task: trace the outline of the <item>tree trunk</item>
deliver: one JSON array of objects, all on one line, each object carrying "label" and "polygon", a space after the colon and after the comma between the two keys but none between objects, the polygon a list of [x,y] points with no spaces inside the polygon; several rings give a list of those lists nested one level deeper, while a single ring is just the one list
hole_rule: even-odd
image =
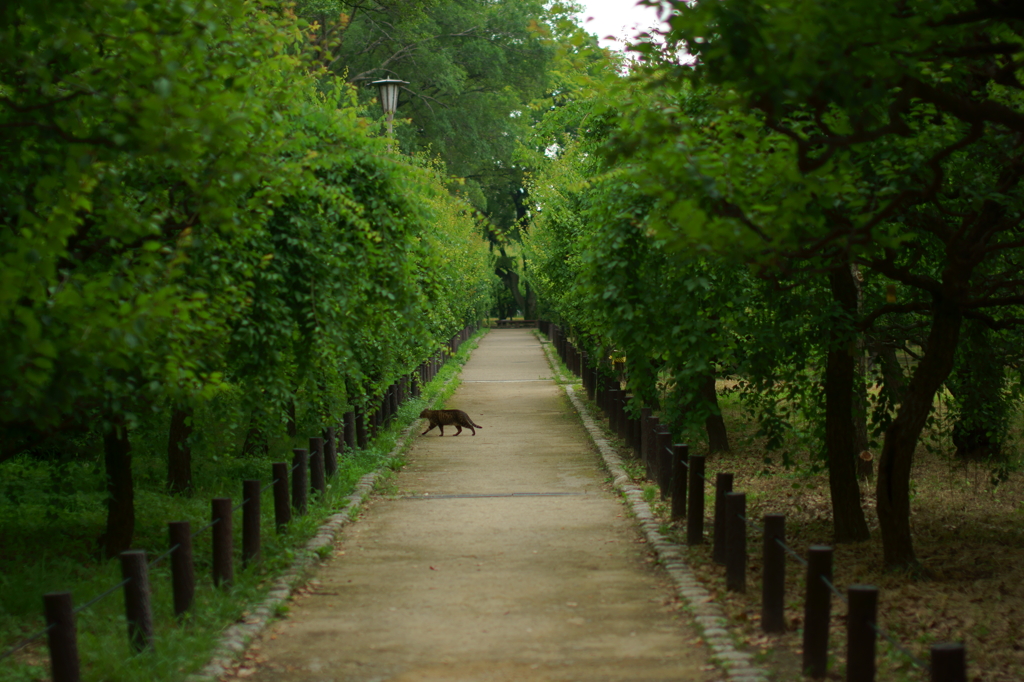
[{"label": "tree trunk", "polygon": [[1009,409],[1002,394],[1005,377],[1005,363],[991,343],[990,331],[979,322],[971,320],[964,323],[956,366],[946,384],[953,396],[956,407],[957,419],[952,432],[952,440],[956,448],[955,456],[963,461],[1000,463],[1006,459],[1002,446],[1008,427]]},{"label": "tree trunk", "polygon": [[528,309],[527,302],[519,288],[519,274],[511,270],[505,270],[498,273],[500,277],[512,294],[518,307],[518,312],[523,315],[525,320]]},{"label": "tree trunk", "polygon": [[[867,369],[866,336],[862,333],[857,335],[856,344],[853,414],[855,435],[854,449],[858,480],[867,481],[873,478],[873,462],[870,452],[870,441],[868,431],[868,418],[869,403],[867,387]],[[856,308],[857,320],[863,315],[863,295],[862,276],[856,264],[850,264],[850,271],[856,292]]]},{"label": "tree trunk", "polygon": [[188,492],[192,485],[191,449],[188,441],[193,431],[193,417],[194,411],[192,407],[175,407],[172,412],[169,431],[168,448],[168,491],[173,494]]},{"label": "tree trunk", "polygon": [[107,495],[107,519],[105,532],[101,538],[102,549],[107,558],[113,557],[130,548],[134,531],[135,520],[133,483],[131,465],[131,449],[127,429],[123,419],[119,417],[112,420],[114,426],[103,436]]},{"label": "tree trunk", "polygon": [[910,477],[914,451],[933,404],[934,396],[952,370],[963,316],[958,307],[940,296],[935,296],[932,323],[925,352],[914,371],[895,419],[886,431],[880,459],[876,488],[878,513],[882,538],[884,563],[887,569],[919,569],[920,565],[913,548],[910,526]]},{"label": "tree trunk", "polygon": [[875,347],[879,364],[880,363],[885,390],[890,394],[891,401],[896,405],[901,405],[906,394],[907,382],[893,346],[883,342],[878,342]]},{"label": "tree trunk", "polygon": [[[856,430],[854,420],[854,392],[856,364],[849,335],[842,330],[839,320],[835,320],[831,327],[825,374],[825,440],[828,462],[835,542],[854,542],[868,540],[870,535],[860,502],[860,493],[857,481],[855,442]],[[856,291],[854,277],[845,265],[830,272],[829,277],[833,299],[850,315],[856,314]]]},{"label": "tree trunk", "polygon": [[710,372],[702,381],[700,391],[702,400],[708,404],[712,410],[705,419],[705,427],[708,439],[708,451],[712,453],[730,450],[726,426],[721,413],[717,397],[715,374]]}]

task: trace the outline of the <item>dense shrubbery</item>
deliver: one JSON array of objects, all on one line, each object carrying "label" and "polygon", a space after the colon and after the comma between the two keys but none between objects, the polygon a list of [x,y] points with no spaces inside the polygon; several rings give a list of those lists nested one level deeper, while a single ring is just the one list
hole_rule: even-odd
[{"label": "dense shrubbery", "polygon": [[[300,21],[274,2],[7,4],[0,49],[0,148],[4,191],[0,199],[0,380],[2,460],[24,453],[105,451],[110,512],[105,549],[112,554],[131,542],[130,450],[142,424],[169,423],[172,450],[213,440],[231,453],[262,450],[298,419],[315,428],[336,424],[344,409],[364,406],[401,375],[407,374],[455,332],[487,311],[496,279],[481,226],[470,206],[447,192],[444,171],[388,151],[362,118],[352,88],[309,61]],[[152,449],[169,436],[152,430]]]}]

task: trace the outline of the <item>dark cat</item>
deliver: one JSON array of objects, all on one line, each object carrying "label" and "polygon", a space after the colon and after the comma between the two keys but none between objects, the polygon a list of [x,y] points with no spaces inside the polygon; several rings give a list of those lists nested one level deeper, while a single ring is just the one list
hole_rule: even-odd
[{"label": "dark cat", "polygon": [[465,411],[454,409],[446,409],[444,410],[424,410],[419,414],[420,418],[428,419],[431,425],[420,435],[424,435],[435,427],[439,427],[440,435],[443,436],[443,430],[445,425],[456,426],[457,432],[453,436],[458,436],[461,432],[463,427],[470,429],[475,437],[475,428],[484,428],[474,423]]}]

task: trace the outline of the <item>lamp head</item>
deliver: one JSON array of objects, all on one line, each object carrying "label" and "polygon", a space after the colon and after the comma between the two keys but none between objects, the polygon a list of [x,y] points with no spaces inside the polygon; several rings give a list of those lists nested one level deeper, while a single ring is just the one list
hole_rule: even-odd
[{"label": "lamp head", "polygon": [[393,114],[397,107],[398,98],[401,86],[409,82],[397,79],[388,78],[371,82],[378,87],[379,98],[383,111],[385,115]]}]

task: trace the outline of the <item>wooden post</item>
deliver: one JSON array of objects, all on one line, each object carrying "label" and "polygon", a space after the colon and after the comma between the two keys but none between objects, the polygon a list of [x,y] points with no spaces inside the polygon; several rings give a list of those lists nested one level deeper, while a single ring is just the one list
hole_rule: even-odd
[{"label": "wooden post", "polygon": [[648,479],[652,479],[655,477],[656,457],[656,434],[659,424],[659,418],[653,414],[644,419],[643,432],[643,460],[645,467],[645,474]]},{"label": "wooden post", "polygon": [[619,391],[619,400],[617,408],[616,425],[616,435],[625,442],[628,437],[628,420],[627,407],[629,399],[629,394],[624,390]]},{"label": "wooden post", "polygon": [[687,545],[701,544],[703,540],[704,506],[704,486],[705,456],[701,455],[690,456],[689,497],[687,519]]},{"label": "wooden post", "polygon": [[326,477],[324,457],[324,448],[323,439],[319,437],[311,437],[309,440],[309,446],[310,480],[312,488],[317,493],[318,499],[322,500],[326,493]]},{"label": "wooden post", "polygon": [[662,499],[667,499],[671,493],[672,461],[673,457],[671,446],[672,436],[667,427],[663,426],[655,433],[656,459],[656,479]]},{"label": "wooden post", "polygon": [[847,682],[874,682],[876,671],[875,659],[876,653],[876,632],[874,628],[877,618],[878,589],[872,586],[856,585],[848,587],[847,645]]},{"label": "wooden post", "polygon": [[43,595],[45,618],[48,627],[52,626],[47,635],[51,666],[51,675],[53,682],[80,682],[81,678],[80,671],[75,618],[73,611],[72,596],[70,592],[54,592]]},{"label": "wooden post", "polygon": [[630,427],[632,431],[632,446],[634,459],[642,459],[642,416],[638,416],[630,419]]},{"label": "wooden post", "polygon": [[368,441],[367,428],[365,412],[362,408],[358,408],[355,412],[355,422],[356,442],[357,448],[365,450],[368,446]]},{"label": "wooden post", "polygon": [[822,578],[831,582],[833,548],[826,546],[814,545],[809,548],[803,640],[803,667],[806,674],[815,679],[823,679],[827,673],[828,644],[831,602],[831,591]]},{"label": "wooden post", "polygon": [[931,646],[930,655],[931,682],[966,682],[966,665],[965,646],[961,643],[936,643]]},{"label": "wooden post", "polygon": [[305,449],[293,449],[292,484],[292,505],[296,513],[303,516],[307,510],[307,502],[309,485],[308,480],[309,469],[308,464],[308,451]]},{"label": "wooden post", "polygon": [[175,616],[180,618],[191,609],[194,600],[195,588],[195,578],[192,541],[189,521],[168,522],[169,540],[169,547],[178,547],[170,554],[170,562],[172,577],[172,590]]},{"label": "wooden post", "polygon": [[725,513],[726,555],[726,590],[744,593],[746,588],[745,574],[747,561],[746,534],[746,502],[745,493],[737,492],[726,493],[724,507]]},{"label": "wooden post", "polygon": [[618,405],[621,391],[614,388],[608,391],[608,408],[607,412],[609,429],[613,435],[617,435],[618,432],[617,425],[618,416],[619,412]]},{"label": "wooden post", "polygon": [[785,543],[785,516],[780,514],[768,514],[763,517],[764,528],[763,541],[762,618],[762,630],[767,633],[781,633],[785,631],[784,599],[785,595],[785,551],[779,543]]},{"label": "wooden post", "polygon": [[717,473],[716,478],[713,529],[713,542],[712,557],[714,562],[721,565],[726,564],[726,551],[725,496],[732,491],[734,477],[733,473]]},{"label": "wooden post", "polygon": [[232,522],[232,507],[230,498],[212,498],[212,516],[211,521],[218,521],[211,527],[212,539],[213,582],[215,586],[228,587],[233,581],[233,545]]},{"label": "wooden post", "polygon": [[672,467],[671,490],[671,520],[679,520],[685,517],[686,513],[688,469],[689,448],[687,444],[673,444],[672,449],[673,462]]},{"label": "wooden post", "polygon": [[324,458],[325,474],[328,480],[333,479],[337,472],[337,445],[336,432],[334,427],[329,427],[324,430]]},{"label": "wooden post", "polygon": [[350,410],[344,414],[344,443],[345,451],[350,452],[356,449],[357,445],[356,426],[356,410]]},{"label": "wooden post", "polygon": [[633,420],[627,408],[636,401],[636,396],[623,390],[623,414],[618,423],[618,437],[622,438],[624,444],[628,447],[633,447]]},{"label": "wooden post", "polygon": [[291,519],[290,499],[289,490],[288,464],[284,462],[272,463],[273,490],[275,517],[275,526],[278,533],[283,533]]},{"label": "wooden post", "polygon": [[261,549],[261,488],[259,480],[243,480],[243,505],[242,510],[243,514],[242,527],[242,557],[243,567],[259,562]]},{"label": "wooden post", "polygon": [[127,580],[124,586],[124,601],[130,647],[137,653],[153,648],[153,638],[154,632],[146,552],[139,550],[131,550],[119,553],[123,579]]}]

